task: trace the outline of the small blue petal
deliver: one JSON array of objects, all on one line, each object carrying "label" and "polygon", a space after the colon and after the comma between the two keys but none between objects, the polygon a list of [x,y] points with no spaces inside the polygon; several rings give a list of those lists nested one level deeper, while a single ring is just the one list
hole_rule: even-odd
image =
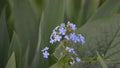
[{"label": "small blue petal", "polygon": [[54,32],[50,35],[56,36],[57,32],[56,31],[52,31]]},{"label": "small blue petal", "polygon": [[76,61],[79,62],[82,60],[78,57],[76,57]]},{"label": "small blue petal", "polygon": [[50,37],[50,43],[52,44],[56,41],[53,39],[57,34],[57,33],[54,29],[53,32]]},{"label": "small blue petal", "polygon": [[48,50],[49,48],[50,47],[45,47],[42,51],[42,52]]},{"label": "small blue petal", "polygon": [[49,54],[46,50],[44,53],[43,51],[43,56],[44,58],[48,58]]},{"label": "small blue petal", "polygon": [[55,41],[59,41],[58,42],[63,38],[61,36],[57,35],[55,37]]},{"label": "small blue petal", "polygon": [[67,51],[72,53],[76,55],[77,55],[75,51],[74,52],[74,48],[66,47],[66,49]]},{"label": "small blue petal", "polygon": [[66,40],[70,40],[70,39],[68,35],[64,35],[66,36],[64,37]]},{"label": "small blue petal", "polygon": [[68,21],[68,25],[74,30],[78,29],[77,28],[75,24],[71,23],[69,22],[71,21]]},{"label": "small blue petal", "polygon": [[79,42],[79,38],[76,34],[75,36],[75,33],[70,33],[70,38],[73,42],[77,43],[75,42]]},{"label": "small blue petal", "polygon": [[55,41],[52,39],[50,39],[50,43],[53,44]]},{"label": "small blue petal", "polygon": [[74,50],[74,48],[66,47],[66,50],[69,52],[73,52]]},{"label": "small blue petal", "polygon": [[62,27],[60,27],[59,30],[59,34],[65,35],[66,31],[66,29]]},{"label": "small blue petal", "polygon": [[76,61],[71,61],[70,63],[72,66],[75,62]]},{"label": "small blue petal", "polygon": [[83,35],[81,34],[79,34],[80,40],[83,46],[84,42],[85,44],[85,39]]}]

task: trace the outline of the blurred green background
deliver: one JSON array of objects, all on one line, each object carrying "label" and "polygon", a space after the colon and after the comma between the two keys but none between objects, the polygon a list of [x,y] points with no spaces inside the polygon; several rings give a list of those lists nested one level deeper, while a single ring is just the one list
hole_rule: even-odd
[{"label": "blurred green background", "polygon": [[[77,63],[71,67],[74,68],[120,68],[120,16],[120,0],[0,0],[0,68],[48,68],[52,66],[57,62],[55,58],[52,56],[48,59],[44,59],[42,56],[41,49],[46,46],[50,47],[50,51],[48,51],[52,54],[55,49],[56,44],[49,46],[52,45],[49,42],[49,37],[54,27],[55,27],[61,23],[64,22],[70,21],[76,24],[78,28],[77,33],[81,33],[85,36],[86,40],[86,42],[84,46],[78,46],[76,49],[79,56],[83,60],[79,63]],[[79,44],[75,44],[69,43],[72,45],[81,45]],[[58,67],[53,67],[56,68]]]}]

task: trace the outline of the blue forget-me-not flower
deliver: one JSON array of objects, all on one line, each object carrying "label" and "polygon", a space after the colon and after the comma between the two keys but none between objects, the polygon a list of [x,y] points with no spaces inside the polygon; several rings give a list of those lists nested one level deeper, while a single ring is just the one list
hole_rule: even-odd
[{"label": "blue forget-me-not flower", "polygon": [[47,51],[44,51],[43,53],[43,57],[46,58],[48,58],[49,54]]},{"label": "blue forget-me-not flower", "polygon": [[81,34],[79,34],[80,40],[83,46],[84,42],[85,44],[85,39],[83,35]]},{"label": "blue forget-me-not flower", "polygon": [[44,58],[48,58],[49,54],[49,53],[46,51],[50,48],[46,47],[42,50],[40,50],[44,53],[42,53]]},{"label": "blue forget-me-not flower", "polygon": [[58,42],[63,38],[61,36],[57,35],[55,37],[55,41],[59,41]]},{"label": "blue forget-me-not flower", "polygon": [[80,41],[79,37],[74,33],[70,33],[70,38],[74,43],[75,41],[75,43]]},{"label": "blue forget-me-not flower", "polygon": [[72,66],[75,62],[76,61],[70,61],[70,63]]},{"label": "blue forget-me-not flower", "polygon": [[62,27],[60,27],[59,30],[59,34],[64,35],[65,35],[66,31],[66,29]]},{"label": "blue forget-me-not flower", "polygon": [[66,49],[67,51],[73,53],[75,55],[77,55],[74,49],[75,48],[71,48],[67,46]]},{"label": "blue forget-me-not flower", "polygon": [[79,62],[82,60],[78,57],[76,57],[76,61]]},{"label": "blue forget-me-not flower", "polygon": [[80,40],[83,45],[85,43],[84,38],[85,37],[80,34],[75,34],[75,30],[77,29],[76,25],[72,23],[71,24],[69,20],[68,22],[65,26],[65,23],[62,23],[61,25],[54,28],[52,33],[50,37],[50,43],[52,43],[53,45],[53,43],[61,41],[62,39],[66,39],[67,41],[71,40],[75,43],[80,42]]}]

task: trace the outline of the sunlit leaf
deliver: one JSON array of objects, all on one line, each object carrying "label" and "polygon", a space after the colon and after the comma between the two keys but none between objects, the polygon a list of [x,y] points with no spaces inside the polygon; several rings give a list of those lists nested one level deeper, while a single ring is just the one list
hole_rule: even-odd
[{"label": "sunlit leaf", "polygon": [[7,62],[6,68],[16,68],[16,63],[15,58],[15,54],[14,51],[9,59],[8,64]]},{"label": "sunlit leaf", "polygon": [[103,68],[107,68],[107,66],[102,58],[98,52],[97,51],[98,60],[99,60],[102,67]]},{"label": "sunlit leaf", "polygon": [[22,63],[22,57],[21,59],[22,55],[21,51],[22,49],[21,48],[21,44],[17,34],[14,32],[13,35],[10,45],[9,51],[9,55],[10,57],[12,53],[14,50],[15,56],[16,61],[15,59],[16,64],[16,68],[22,68],[24,63]]}]

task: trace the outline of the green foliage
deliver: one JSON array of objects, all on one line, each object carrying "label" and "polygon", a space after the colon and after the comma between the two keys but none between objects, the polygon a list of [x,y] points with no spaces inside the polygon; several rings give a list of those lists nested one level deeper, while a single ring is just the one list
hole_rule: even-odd
[{"label": "green foliage", "polygon": [[15,58],[15,54],[14,51],[9,59],[9,61],[7,63],[6,68],[16,68]]},{"label": "green foliage", "polygon": [[5,8],[4,8],[1,14],[0,19],[0,67],[4,68],[8,60],[8,51],[10,42],[9,33],[8,35],[8,30],[6,22],[6,19]]},{"label": "green foliage", "polygon": [[[42,49],[46,46],[50,47],[49,53],[52,54],[55,49],[59,44],[55,44],[51,45],[49,42],[49,38],[53,28],[60,24],[60,23],[65,22],[69,20],[77,25],[78,29],[78,30],[75,32],[83,34],[85,36],[86,42],[84,46],[79,46],[81,45],[80,43],[74,44],[72,42],[68,43],[72,45],[77,45],[77,48],[76,46],[74,47],[81,58],[81,62],[76,64],[71,67],[74,68],[119,68],[120,66],[120,13],[120,0],[1,0],[0,3],[0,67],[3,68],[55,68],[59,68],[57,67],[61,64],[62,66],[62,63],[58,63],[53,55],[48,58],[50,59],[44,59],[41,50]],[[68,67],[66,68],[69,68],[69,65],[65,65]]]},{"label": "green foliage", "polygon": [[107,67],[104,61],[98,52],[97,51],[98,60],[100,61],[102,68],[107,68]]}]

